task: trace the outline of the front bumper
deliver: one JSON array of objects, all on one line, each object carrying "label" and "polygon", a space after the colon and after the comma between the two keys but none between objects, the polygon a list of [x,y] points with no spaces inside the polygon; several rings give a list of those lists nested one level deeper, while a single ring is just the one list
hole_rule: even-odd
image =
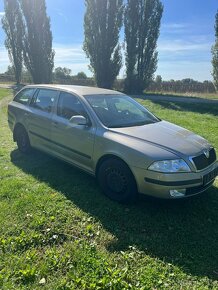
[{"label": "front bumper", "polygon": [[217,161],[211,165],[207,168],[203,170],[197,172],[183,173],[161,173],[147,170],[135,167],[132,169],[136,180],[139,192],[144,194],[156,197],[168,199],[179,198],[171,195],[171,190],[180,190],[185,191],[184,195],[178,197],[182,198],[191,196],[196,195],[208,189],[213,183],[215,179],[218,174],[218,161]]}]

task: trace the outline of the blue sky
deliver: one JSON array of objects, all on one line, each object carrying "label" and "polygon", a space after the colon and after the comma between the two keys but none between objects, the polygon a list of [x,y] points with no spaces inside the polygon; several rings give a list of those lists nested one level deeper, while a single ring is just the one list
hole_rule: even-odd
[{"label": "blue sky", "polygon": [[[218,8],[218,0],[162,0],[164,7],[164,11],[161,26],[160,36],[158,42],[159,61],[156,73],[161,75],[166,80],[173,79],[192,78],[198,80],[211,80],[211,47],[214,43],[215,38],[214,31],[215,14]],[[83,37],[83,18],[85,9],[83,0],[47,0],[47,12],[51,19],[51,26],[53,34],[53,46],[56,52],[55,59],[55,66],[65,66],[71,68],[73,74],[83,71],[90,75],[91,74],[88,68],[89,61],[86,57],[82,49]],[[0,26],[0,72],[5,71],[9,63],[6,51],[4,47],[4,33]],[[0,0],[0,17],[4,14],[3,1]],[[123,77],[125,73],[125,66],[121,71],[120,76]]]}]

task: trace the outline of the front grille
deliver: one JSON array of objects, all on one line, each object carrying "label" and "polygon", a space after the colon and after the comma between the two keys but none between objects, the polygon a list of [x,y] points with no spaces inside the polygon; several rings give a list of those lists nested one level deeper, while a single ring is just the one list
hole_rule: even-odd
[{"label": "front grille", "polygon": [[201,155],[200,155],[192,158],[193,161],[197,169],[197,170],[201,170],[207,167],[212,164],[216,160],[216,156],[215,149],[213,148],[211,148],[209,152],[209,157],[207,158],[203,152]]}]

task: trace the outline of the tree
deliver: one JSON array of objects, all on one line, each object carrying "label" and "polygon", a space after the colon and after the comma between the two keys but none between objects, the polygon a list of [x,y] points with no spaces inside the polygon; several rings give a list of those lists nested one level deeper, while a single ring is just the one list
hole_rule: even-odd
[{"label": "tree", "polygon": [[67,79],[71,78],[71,69],[64,67],[59,67],[55,68],[54,74],[56,79]]},{"label": "tree", "polygon": [[7,67],[7,71],[4,72],[4,74],[10,76],[15,77],[15,74],[13,66],[8,65],[10,66]]},{"label": "tree", "polygon": [[213,47],[212,48],[212,61],[213,69],[212,74],[214,79],[214,83],[217,91],[218,89],[218,9],[216,14],[215,21],[215,43]]},{"label": "tree", "polygon": [[23,38],[23,52],[25,65],[32,77],[34,83],[50,83],[52,80],[52,72],[54,65],[54,50],[52,50],[52,33],[50,27],[50,19],[46,13],[46,7],[45,0],[21,0],[23,16],[25,23],[25,32]]},{"label": "tree", "polygon": [[21,11],[19,3],[17,0],[4,0],[4,6],[5,14],[3,18],[2,17],[2,22],[3,28],[6,34],[6,36],[5,45],[8,51],[9,58],[12,64],[12,66],[17,84],[19,84],[21,80],[22,66],[23,61],[22,56],[22,39],[24,30]]},{"label": "tree", "polygon": [[32,83],[32,77],[29,71],[24,67],[22,71],[22,77],[21,75],[22,82],[27,83]]},{"label": "tree", "polygon": [[158,54],[156,50],[157,42],[159,35],[160,23],[163,11],[163,4],[158,0],[127,0],[124,17],[126,51],[126,73],[125,90],[131,93],[142,93],[143,91],[149,84],[152,79],[157,67],[157,58]]},{"label": "tree", "polygon": [[86,11],[84,19],[84,32],[85,30],[84,50],[87,56],[90,60],[90,68],[93,72],[98,86],[105,88],[111,88],[115,80],[119,73],[122,63],[121,49],[119,43],[119,33],[122,25],[123,11],[123,0],[85,0],[86,7]]},{"label": "tree", "polygon": [[162,78],[161,75],[157,75],[155,79],[156,90],[159,91],[161,91],[162,82]]},{"label": "tree", "polygon": [[87,79],[87,75],[83,72],[79,72],[79,74],[78,72],[76,76],[75,74],[75,78],[78,79],[84,80]]}]

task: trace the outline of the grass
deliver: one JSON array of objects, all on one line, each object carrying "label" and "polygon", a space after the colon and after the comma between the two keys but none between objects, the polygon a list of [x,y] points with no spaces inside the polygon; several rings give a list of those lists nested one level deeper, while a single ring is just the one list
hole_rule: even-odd
[{"label": "grass", "polygon": [[[2,101],[0,111],[0,274],[0,288],[5,290],[12,289],[112,289],[116,290],[123,289],[218,289],[218,260],[217,251],[218,229],[218,182],[206,193],[195,198],[178,202],[165,202],[141,197],[140,202],[130,206],[121,205],[109,200],[101,194],[97,185],[95,179],[62,162],[39,152],[26,156],[19,153],[7,125],[6,104]],[[202,135],[218,148],[218,126],[217,117],[218,109],[210,105],[182,104],[145,101],[139,100],[161,118],[177,123]],[[8,92],[0,91],[2,96]]]},{"label": "grass", "polygon": [[4,98],[6,96],[10,94],[10,91],[9,90],[4,88],[0,88],[0,100]]}]

